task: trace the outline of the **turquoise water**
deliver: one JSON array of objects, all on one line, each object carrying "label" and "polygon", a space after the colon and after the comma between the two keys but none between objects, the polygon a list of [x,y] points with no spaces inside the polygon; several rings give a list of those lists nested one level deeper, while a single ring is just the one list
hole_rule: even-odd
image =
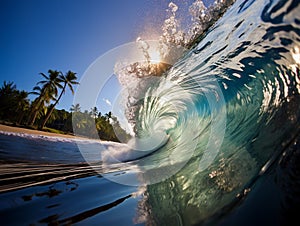
[{"label": "turquoise water", "polygon": [[[168,135],[167,143],[151,155],[124,163],[110,164],[100,153],[119,153],[118,158],[124,155],[122,144],[106,143],[101,145],[95,141],[88,142],[15,134],[2,133],[0,142],[2,163],[1,170],[0,219],[7,225],[49,224],[110,225],[220,225],[263,225],[267,224],[278,225],[284,224],[292,219],[294,210],[299,203],[299,152],[300,78],[299,74],[300,60],[300,7],[298,1],[240,1],[235,2],[217,22],[207,32],[195,47],[183,55],[157,83],[148,89],[137,116],[137,131],[141,137],[155,133]],[[83,158],[77,146],[87,151]]]}]

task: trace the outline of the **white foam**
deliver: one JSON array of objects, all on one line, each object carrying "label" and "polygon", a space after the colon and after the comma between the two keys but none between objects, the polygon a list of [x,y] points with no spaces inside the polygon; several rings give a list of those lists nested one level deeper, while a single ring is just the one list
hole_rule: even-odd
[{"label": "white foam", "polygon": [[131,140],[126,144],[117,144],[119,143],[112,144],[108,144],[106,150],[102,152],[102,161],[105,163],[117,163],[131,161],[136,160],[143,157],[148,155],[154,152],[166,144],[169,138],[170,137],[165,134],[162,136],[159,132],[156,136],[152,136],[144,139],[136,139],[136,138]]},{"label": "white foam", "polygon": [[20,137],[30,139],[36,139],[48,141],[57,142],[74,142],[93,143],[97,143],[102,142],[102,141],[94,139],[90,139],[81,137],[74,136],[74,138],[63,137],[57,136],[51,136],[35,134],[26,133],[10,132],[4,131],[0,131],[0,136],[1,134],[3,135]]}]

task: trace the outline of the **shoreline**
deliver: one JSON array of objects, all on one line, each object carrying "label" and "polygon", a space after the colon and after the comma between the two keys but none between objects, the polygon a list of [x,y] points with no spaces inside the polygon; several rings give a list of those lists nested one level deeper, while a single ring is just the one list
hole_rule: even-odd
[{"label": "shoreline", "polygon": [[54,137],[69,138],[74,138],[87,139],[89,138],[79,137],[79,136],[63,134],[55,133],[48,132],[36,130],[24,128],[19,127],[15,126],[11,126],[0,124],[0,131],[9,132],[25,134],[39,135],[46,136]]}]

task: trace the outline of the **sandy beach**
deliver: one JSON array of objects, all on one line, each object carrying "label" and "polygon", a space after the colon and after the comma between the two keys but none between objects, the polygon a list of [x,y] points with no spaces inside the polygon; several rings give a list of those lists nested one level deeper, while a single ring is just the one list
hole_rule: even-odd
[{"label": "sandy beach", "polygon": [[8,132],[21,133],[31,134],[47,136],[57,137],[70,138],[79,138],[84,139],[84,138],[71,135],[61,134],[54,133],[41,131],[28,129],[24,128],[17,127],[0,124],[0,131]]}]

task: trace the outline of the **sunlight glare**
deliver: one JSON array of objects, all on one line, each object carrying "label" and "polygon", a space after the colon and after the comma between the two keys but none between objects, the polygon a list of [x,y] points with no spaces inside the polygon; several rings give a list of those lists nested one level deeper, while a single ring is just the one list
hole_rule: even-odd
[{"label": "sunlight glare", "polygon": [[149,53],[151,63],[152,62],[157,63],[161,62],[161,57],[160,53],[157,49],[151,48],[150,48],[148,53]]}]

